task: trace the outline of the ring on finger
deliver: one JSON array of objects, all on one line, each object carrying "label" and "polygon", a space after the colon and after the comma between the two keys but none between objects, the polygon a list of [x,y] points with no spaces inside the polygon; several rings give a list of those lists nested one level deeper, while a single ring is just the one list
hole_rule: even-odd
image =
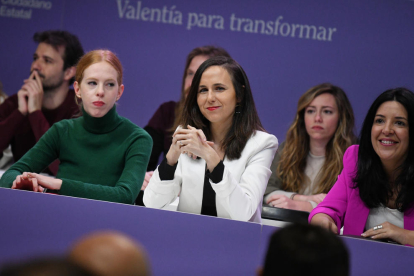
[{"label": "ring on finger", "polygon": [[376,225],[378,226],[374,226],[373,230],[376,230],[384,228],[383,227],[383,225]]},{"label": "ring on finger", "polygon": [[182,141],[179,141],[180,145],[183,146],[183,145]]}]

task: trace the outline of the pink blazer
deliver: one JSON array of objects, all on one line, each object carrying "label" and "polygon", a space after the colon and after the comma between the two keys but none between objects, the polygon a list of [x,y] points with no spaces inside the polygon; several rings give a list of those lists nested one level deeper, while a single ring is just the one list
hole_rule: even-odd
[{"label": "pink blazer", "polygon": [[[359,145],[353,145],[348,148],[344,154],[343,163],[344,167],[335,184],[325,198],[309,215],[309,222],[316,213],[324,213],[330,216],[336,223],[338,230],[344,225],[344,235],[360,235],[363,233],[369,213],[369,209],[364,203],[359,196],[359,190],[353,188],[354,184],[352,180],[355,177]],[[410,230],[414,230],[414,215],[413,208],[411,208],[404,212],[404,228]]]}]

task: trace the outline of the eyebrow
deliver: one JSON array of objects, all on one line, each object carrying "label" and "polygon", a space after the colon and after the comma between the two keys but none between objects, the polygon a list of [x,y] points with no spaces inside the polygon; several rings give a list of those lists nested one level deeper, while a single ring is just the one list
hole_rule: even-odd
[{"label": "eyebrow", "polygon": [[[86,80],[100,80],[96,77],[88,77],[86,78],[84,79]],[[114,79],[111,78],[103,80],[106,82],[107,81],[117,81]]]},{"label": "eyebrow", "polygon": [[[408,120],[408,119],[404,117],[398,116],[397,116],[393,118],[398,119],[409,121]],[[376,118],[377,117],[385,118],[385,116],[381,114],[376,114]]]},{"label": "eyebrow", "polygon": [[[335,109],[335,107],[331,106],[322,106],[322,108],[330,108]],[[312,108],[316,108],[316,106],[309,105],[307,108],[312,107]]]},{"label": "eyebrow", "polygon": [[47,58],[53,61],[56,60],[51,57],[46,55],[40,56],[36,53],[35,54],[34,52],[33,57],[38,57]]}]

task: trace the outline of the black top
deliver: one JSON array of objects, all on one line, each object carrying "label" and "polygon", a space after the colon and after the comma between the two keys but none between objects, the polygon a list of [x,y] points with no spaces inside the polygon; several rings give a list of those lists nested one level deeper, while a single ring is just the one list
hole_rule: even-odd
[{"label": "black top", "polygon": [[[201,212],[202,215],[217,216],[217,212],[215,196],[216,196],[215,192],[210,184],[209,178],[214,184],[221,182],[223,177],[224,171],[224,166],[223,161],[220,161],[216,167],[212,171],[206,170],[204,179],[203,196]],[[173,180],[175,172],[178,162],[173,166],[168,165],[167,161],[168,160],[164,159],[158,168],[160,179],[164,181],[167,180]]]}]

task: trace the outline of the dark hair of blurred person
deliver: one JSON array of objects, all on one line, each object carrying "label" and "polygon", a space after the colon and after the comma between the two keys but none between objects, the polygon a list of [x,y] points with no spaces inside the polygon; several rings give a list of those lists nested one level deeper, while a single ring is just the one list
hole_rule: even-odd
[{"label": "dark hair of blurred person", "polygon": [[324,229],[316,226],[305,224],[293,224],[281,229],[272,234],[268,247],[263,268],[259,270],[258,274],[262,276],[287,275],[317,275],[322,276],[327,275],[345,276],[349,275],[349,259],[348,250],[340,238]]},{"label": "dark hair of blurred person", "polygon": [[92,276],[97,275],[78,265],[64,258],[58,258],[54,257],[52,258],[45,258],[35,259],[23,262],[15,263],[4,266],[0,271],[0,276]]}]

